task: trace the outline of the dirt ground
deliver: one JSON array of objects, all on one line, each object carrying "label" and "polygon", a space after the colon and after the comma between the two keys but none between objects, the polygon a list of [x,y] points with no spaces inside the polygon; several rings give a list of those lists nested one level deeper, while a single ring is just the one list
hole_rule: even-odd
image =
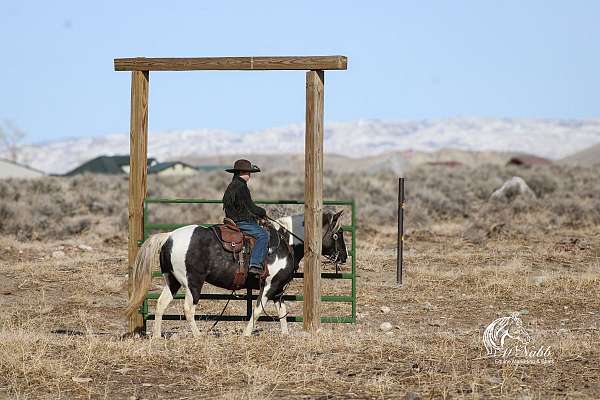
[{"label": "dirt ground", "polygon": [[[260,323],[258,335],[246,339],[239,334],[245,323],[220,322],[215,331],[193,339],[186,322],[165,322],[166,338],[122,338],[127,325],[120,313],[126,302],[126,246],[124,237],[99,237],[89,234],[62,241],[20,241],[8,236],[0,240],[0,398],[202,399],[207,398],[244,399],[441,398],[591,399],[600,397],[600,233],[596,230],[563,230],[524,237],[499,236],[476,245],[463,239],[461,223],[439,223],[431,230],[413,231],[406,239],[404,287],[395,287],[395,231],[358,230],[358,324],[327,324],[317,336],[303,336],[300,324],[291,324],[291,336],[281,336],[278,323]],[[550,348],[541,364],[500,364],[488,357],[481,338],[486,326],[497,318],[507,316],[517,311],[532,339],[530,348]],[[220,312],[223,303],[201,302],[196,312]],[[324,289],[332,293],[348,289],[337,284],[326,283]],[[301,314],[301,305],[288,303],[292,314]],[[342,305],[326,311],[346,313],[350,311]],[[394,326],[386,333],[379,328],[384,321]],[[171,310],[181,312],[181,304],[176,301]],[[226,311],[233,314],[241,305],[235,304]],[[200,327],[204,332],[212,323],[200,322]],[[289,291],[298,292],[299,281]],[[383,306],[389,307],[389,314],[381,311]]]}]

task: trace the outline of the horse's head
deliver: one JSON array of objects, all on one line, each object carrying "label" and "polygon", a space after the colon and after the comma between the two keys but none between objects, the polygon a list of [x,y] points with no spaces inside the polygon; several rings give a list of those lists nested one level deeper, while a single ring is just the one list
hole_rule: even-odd
[{"label": "horse's head", "polygon": [[323,232],[322,245],[322,255],[326,256],[331,262],[344,264],[347,259],[347,252],[341,225],[341,217],[343,213],[343,210],[337,213],[323,213],[323,224],[322,228]]},{"label": "horse's head", "polygon": [[507,328],[507,334],[511,339],[515,339],[524,344],[530,343],[531,338],[524,327],[522,321],[519,317],[519,313],[513,313],[510,318],[510,322]]}]

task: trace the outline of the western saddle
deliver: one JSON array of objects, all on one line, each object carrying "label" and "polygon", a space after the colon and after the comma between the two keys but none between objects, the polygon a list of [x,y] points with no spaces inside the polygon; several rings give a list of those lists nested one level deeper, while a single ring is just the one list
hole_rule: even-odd
[{"label": "western saddle", "polygon": [[[239,266],[235,274],[233,284],[232,290],[238,290],[244,287],[247,279],[250,256],[256,240],[253,236],[244,234],[232,219],[224,217],[223,224],[217,224],[210,227],[212,231],[221,244],[225,251],[232,253],[233,259],[237,262]],[[263,281],[268,275],[268,270],[265,265],[263,269],[263,274],[259,277]]]}]

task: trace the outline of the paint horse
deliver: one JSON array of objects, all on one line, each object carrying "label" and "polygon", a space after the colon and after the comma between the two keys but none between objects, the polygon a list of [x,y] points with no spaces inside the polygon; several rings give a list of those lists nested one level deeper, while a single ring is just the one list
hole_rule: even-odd
[{"label": "paint horse", "polygon": [[[157,301],[153,329],[153,337],[160,338],[162,317],[166,309],[179,289],[183,288],[185,292],[184,313],[195,337],[200,335],[194,316],[204,282],[223,288],[232,290],[234,286],[234,277],[240,265],[233,258],[231,253],[227,252],[211,230],[197,225],[189,225],[167,233],[161,233],[150,236],[142,245],[135,259],[132,271],[133,289],[125,313],[132,316],[143,302],[151,283],[152,270],[160,268],[165,282],[162,292]],[[259,290],[257,301],[244,332],[245,337],[251,335],[255,325],[268,301],[273,301],[280,321],[282,333],[288,334],[287,311],[283,298],[283,292],[297,270],[304,251],[303,239],[304,235],[303,222],[303,214],[281,218],[268,228],[270,236],[269,250],[266,260],[269,275],[262,284],[257,277],[249,275],[244,287]],[[342,212],[335,214],[323,213],[323,221],[322,254],[338,263],[344,263],[347,257],[340,217]]]}]

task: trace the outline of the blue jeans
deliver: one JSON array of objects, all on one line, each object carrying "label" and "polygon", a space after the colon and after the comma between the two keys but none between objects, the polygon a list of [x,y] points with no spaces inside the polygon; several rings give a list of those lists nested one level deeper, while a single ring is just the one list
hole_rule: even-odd
[{"label": "blue jeans", "polygon": [[256,222],[250,221],[239,221],[235,223],[242,231],[254,237],[256,241],[251,254],[250,263],[251,266],[260,266],[267,254],[269,241],[269,232],[260,226]]}]

